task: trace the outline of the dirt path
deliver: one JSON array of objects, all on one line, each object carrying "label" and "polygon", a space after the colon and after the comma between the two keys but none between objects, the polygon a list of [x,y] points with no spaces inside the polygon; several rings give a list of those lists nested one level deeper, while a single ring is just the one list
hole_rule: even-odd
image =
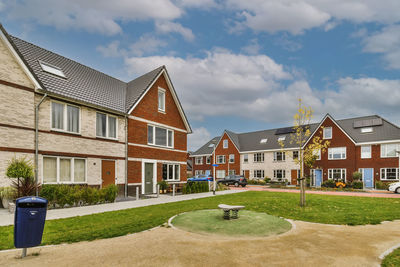
[{"label": "dirt path", "polygon": [[20,250],[14,251],[0,252],[0,266],[7,266],[150,266],[274,266],[378,266],[380,262],[379,255],[400,242],[400,221],[388,222],[379,225],[357,226],[343,226],[327,225],[295,221],[296,228],[285,234],[266,238],[250,239],[236,239],[202,235],[186,232],[176,229],[162,227],[136,234],[116,238],[71,244],[29,249],[28,253],[37,252],[39,256],[29,256],[23,259],[16,259],[20,254]]}]

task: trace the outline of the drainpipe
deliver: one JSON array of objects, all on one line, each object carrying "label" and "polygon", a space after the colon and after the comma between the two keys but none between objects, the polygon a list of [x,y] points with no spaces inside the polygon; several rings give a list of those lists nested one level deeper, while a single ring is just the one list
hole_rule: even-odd
[{"label": "drainpipe", "polygon": [[36,191],[36,195],[37,197],[39,193],[38,190],[38,158],[39,140],[38,136],[39,118],[39,108],[40,106],[47,96],[47,94],[45,94],[39,102],[39,103],[35,105],[35,179]]},{"label": "drainpipe", "polygon": [[126,114],[125,116],[125,178],[124,195],[126,199],[128,196],[128,118]]}]

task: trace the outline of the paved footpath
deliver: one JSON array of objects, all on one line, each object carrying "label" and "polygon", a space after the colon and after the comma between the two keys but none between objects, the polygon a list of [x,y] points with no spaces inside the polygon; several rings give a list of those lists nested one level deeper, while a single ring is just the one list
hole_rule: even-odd
[{"label": "paved footpath", "polygon": [[[152,198],[137,200],[127,201],[112,203],[88,206],[68,208],[62,209],[52,209],[47,211],[46,220],[50,220],[64,218],[100,213],[111,211],[121,210],[154,205],[168,203],[201,198],[209,197],[213,196],[212,192],[206,192],[208,193],[203,193],[180,195],[173,196],[169,195],[165,195],[161,194],[158,198]],[[13,225],[14,223],[14,214],[10,214],[7,210],[0,209],[0,226]],[[235,190],[216,191],[216,196],[221,195],[244,192],[242,190]]]},{"label": "paved footpath", "polygon": [[[372,190],[364,192],[357,192],[335,191],[322,191],[306,190],[306,194],[315,194],[326,195],[349,196],[367,197],[390,198],[400,198],[400,194],[397,194],[387,191]],[[258,191],[279,192],[294,193],[298,193],[301,191],[297,189],[287,189],[275,188],[271,188],[264,186],[250,185],[243,188],[238,188],[235,190],[250,191]]]}]

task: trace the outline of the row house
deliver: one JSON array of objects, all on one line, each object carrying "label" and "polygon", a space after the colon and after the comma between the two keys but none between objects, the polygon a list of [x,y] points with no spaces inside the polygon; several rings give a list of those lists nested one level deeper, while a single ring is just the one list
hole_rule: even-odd
[{"label": "row house", "polygon": [[35,164],[35,177],[40,184],[77,184],[101,187],[115,183],[125,195],[129,191],[136,192],[135,187],[139,187],[142,194],[155,193],[157,181],[164,180],[170,183],[181,183],[186,181],[187,135],[191,133],[191,129],[166,69],[164,65],[127,83],[57,54],[10,35],[0,26],[0,136],[0,186],[10,185],[10,181],[5,175],[5,170],[9,161],[14,157],[25,157]]},{"label": "row house", "polygon": [[[312,169],[305,168],[305,176],[310,177],[312,186],[321,186],[322,182],[328,179],[351,181],[353,172],[357,171],[361,172],[365,187],[371,188],[375,186],[375,181],[399,181],[399,174],[400,128],[377,115],[339,120],[334,120],[328,113],[320,123],[315,123],[308,125],[312,134],[304,144],[303,148],[311,143],[315,135],[331,143],[325,153],[317,152],[318,157]],[[216,178],[221,178],[230,173],[241,174],[250,179],[263,179],[267,177],[273,180],[280,181],[284,180],[293,185],[297,185],[300,174],[300,167],[295,160],[299,155],[299,148],[291,142],[291,136],[294,132],[293,127],[282,128],[237,134],[230,131],[225,130],[222,136],[214,138],[191,155],[194,162],[193,169],[195,174],[204,173],[205,170],[212,174],[212,164],[214,160],[218,164]],[[236,165],[227,166],[226,161],[230,156]],[[210,165],[205,162],[205,157],[210,158]],[[221,147],[221,143],[227,145],[225,150]],[[215,152],[212,143],[217,143]],[[227,151],[230,145],[234,150]],[[283,150],[280,143],[284,144]],[[239,154],[240,159],[236,160]]]}]

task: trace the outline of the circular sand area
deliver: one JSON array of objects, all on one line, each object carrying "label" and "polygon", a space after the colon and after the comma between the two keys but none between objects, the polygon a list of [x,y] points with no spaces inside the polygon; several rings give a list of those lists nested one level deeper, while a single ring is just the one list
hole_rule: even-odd
[{"label": "circular sand area", "polygon": [[187,231],[195,233],[208,234],[215,234],[227,236],[233,236],[238,237],[242,236],[261,237],[280,234],[288,231],[292,228],[291,223],[281,218],[263,213],[244,210],[239,212],[239,218],[237,219],[223,220],[223,210],[199,210],[197,211],[193,211],[181,214],[175,217],[171,222],[174,227]]}]

